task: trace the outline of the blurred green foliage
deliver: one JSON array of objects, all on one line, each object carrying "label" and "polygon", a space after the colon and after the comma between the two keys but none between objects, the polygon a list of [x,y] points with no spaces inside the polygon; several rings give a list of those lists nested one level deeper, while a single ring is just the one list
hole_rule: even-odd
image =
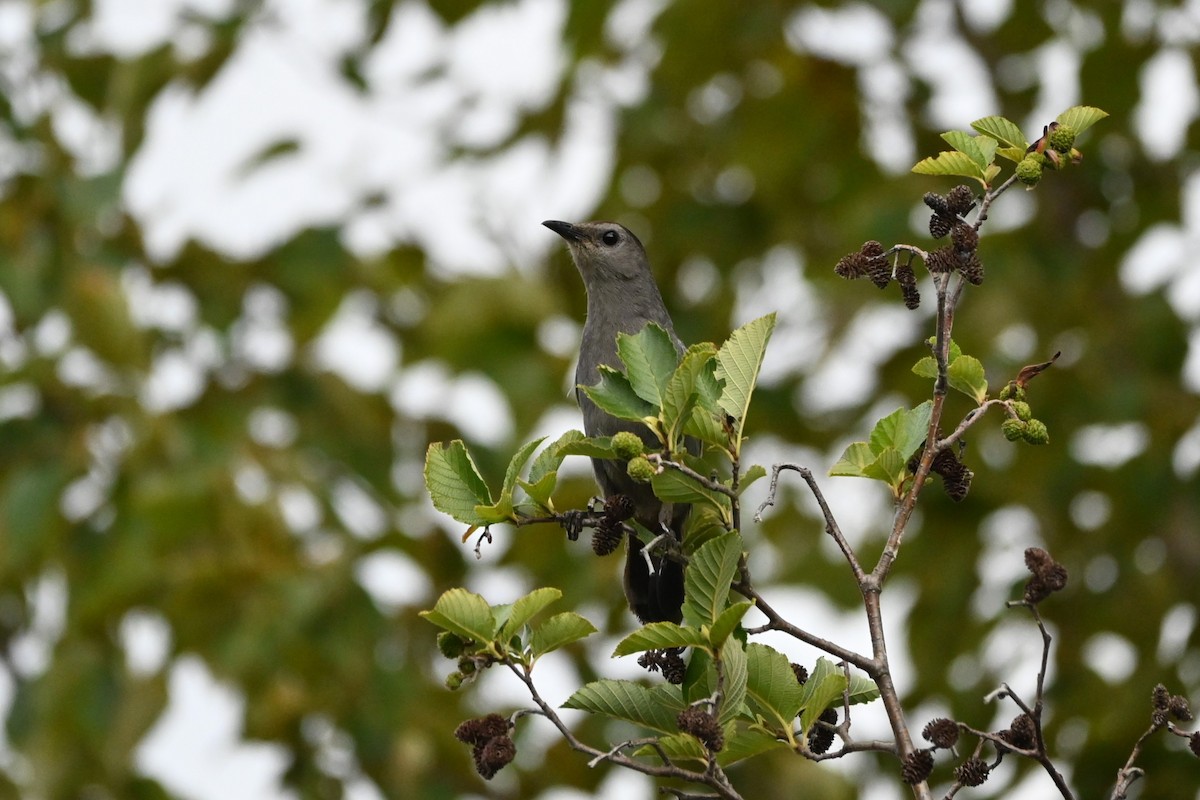
[{"label": "blurred green foliage", "polygon": [[[170,657],[190,652],[246,696],[245,737],[282,744],[289,758],[285,781],[301,797],[342,797],[346,778],[330,772],[305,722],[324,718],[348,735],[360,769],[386,796],[433,800],[475,793],[531,798],[553,785],[594,789],[604,777],[555,743],[540,764],[520,762],[485,789],[451,731],[488,699],[444,691],[431,628],[416,616],[444,588],[470,582],[472,554],[431,519],[417,476],[427,442],[460,436],[450,423],[398,418],[383,396],[358,390],[298,354],[276,371],[248,364],[235,345],[248,291],[267,285],[284,297],[294,353],[303,354],[349,292],[365,291],[382,302],[415,294],[426,310],[419,326],[381,311],[376,321],[401,342],[405,363],[437,358],[452,373],[482,371],[505,392],[515,421],[512,442],[482,451],[480,467],[492,482],[546,408],[561,401],[568,362],[539,346],[539,323],[554,313],[581,319],[584,293],[561,253],[544,272],[448,281],[428,273],[422,253],[408,246],[363,263],[344,250],[335,227],[303,232],[260,259],[238,264],[195,243],[145,273],[155,285],[179,284],[195,299],[199,320],[190,332],[142,324],[125,288],[132,271],[153,263],[120,194],[154,99],[172,84],[202,92],[262,17],[250,2],[221,19],[195,18],[207,38],[203,55],[187,60],[166,44],[134,57],[80,56],[69,42],[92,12],[89,1],[26,4],[37,20],[29,73],[6,72],[0,127],[20,156],[6,170],[0,201],[0,285],[12,313],[0,347],[5,418],[0,424],[0,646],[14,687],[6,734],[19,756],[0,781],[0,797],[169,797],[168,790],[136,772],[132,751],[165,707],[167,669],[143,675],[127,666],[120,628],[130,611],[156,613],[170,625]],[[999,386],[1021,366],[1067,346],[1071,354],[1033,389],[1036,414],[1050,426],[1051,446],[984,459],[1006,445],[997,437],[967,451],[976,482],[962,505],[929,491],[894,576],[915,590],[908,640],[915,665],[908,705],[933,704],[986,728],[994,711],[979,699],[1003,680],[977,654],[1006,615],[968,613],[981,571],[1013,567],[986,563],[981,523],[1000,508],[1027,506],[1049,551],[1072,571],[1070,588],[1045,606],[1056,633],[1049,735],[1069,724],[1075,738],[1059,742],[1080,796],[1102,796],[1146,723],[1155,682],[1200,700],[1200,641],[1192,624],[1180,655],[1158,651],[1166,611],[1194,608],[1200,565],[1200,478],[1172,470],[1175,444],[1196,421],[1200,403],[1180,382],[1188,328],[1159,294],[1131,298],[1119,283],[1117,265],[1150,225],[1179,222],[1182,184],[1196,156],[1194,127],[1181,156],[1153,161],[1134,135],[1141,69],[1159,48],[1156,37],[1126,35],[1120,3],[1087,10],[1021,3],[991,31],[951,20],[996,87],[997,113],[1022,121],[1038,101],[1039,81],[1013,79],[1014,58],[1070,39],[1079,14],[1101,34],[1080,50],[1079,98],[1113,115],[1083,143],[1084,166],[1037,187],[1035,215],[1016,230],[984,237],[988,280],[963,305],[955,335]],[[709,4],[669,3],[651,27],[658,50],[646,93],[621,114],[613,184],[594,217],[623,219],[645,236],[670,306],[683,307],[679,265],[704,259],[716,267],[717,285],[674,316],[684,341],[721,341],[733,327],[734,286],[780,245],[797,249],[834,339],[803,345],[830,354],[862,308],[881,301],[861,284],[835,281],[832,264],[864,240],[914,241],[909,215],[923,192],[950,188],[938,179],[881,172],[864,137],[860,70],[793,50],[784,34],[799,4]],[[563,587],[565,608],[598,599],[610,613],[594,623],[610,633],[629,629],[613,564],[565,543],[557,530],[496,531],[514,543],[500,559],[536,584]],[[751,435],[827,451],[868,430],[875,393],[823,414],[798,414],[796,398],[807,375],[791,374],[758,392]],[[83,172],[45,109],[18,107],[16,81],[56,77],[77,99],[119,126],[119,158],[102,175]],[[784,508],[746,534],[775,544],[779,581],[808,585],[849,606],[856,601],[843,566],[818,544],[820,522]],[[217,360],[206,368],[198,398],[164,413],[146,408],[144,386],[155,362],[194,344],[198,329],[215,337]],[[361,559],[388,550],[406,555],[427,575],[429,596],[399,610],[378,606],[355,578]],[[854,777],[776,755],[736,779],[747,797],[801,785],[822,797],[855,797]],[[1078,463],[1067,444],[1081,425],[1135,421],[1148,425],[1147,448],[1116,470]],[[621,57],[602,32],[617,3],[571,3],[564,36],[569,77]],[[28,665],[13,652],[36,628],[35,586],[49,575],[67,587],[64,624],[43,665]],[[1194,798],[1198,773],[1190,754],[1156,740],[1139,759],[1155,798]],[[1125,638],[1137,653],[1129,679],[1111,686],[1089,661],[1088,640],[1103,631]],[[879,385],[914,406],[928,388],[909,368],[924,353],[916,342],[879,366]],[[917,77],[902,104],[921,156],[941,149],[928,115],[934,86]],[[361,49],[346,56],[341,77],[371,92],[358,67],[404,2],[363,2],[370,26]],[[353,485],[387,513],[379,536],[358,535],[339,510],[338,487]],[[514,135],[559,136],[570,79],[546,107],[529,112]],[[877,4],[895,29],[897,70],[926,3]],[[285,489],[311,497],[320,521],[299,531],[276,500]],[[282,446],[255,432],[256,411],[283,410],[295,428]],[[1106,498],[1111,511],[1086,531],[1071,513],[1082,497]],[[1015,359],[999,340],[1014,329],[1033,335],[1032,358]],[[432,3],[447,24],[468,18],[479,3]],[[1084,215],[1106,233],[1083,244],[1078,233]],[[582,479],[566,489],[583,504],[592,488]],[[722,98],[719,113],[702,111],[706,90]],[[598,741],[606,734],[589,720],[582,732]],[[583,681],[597,672],[581,660]]]}]

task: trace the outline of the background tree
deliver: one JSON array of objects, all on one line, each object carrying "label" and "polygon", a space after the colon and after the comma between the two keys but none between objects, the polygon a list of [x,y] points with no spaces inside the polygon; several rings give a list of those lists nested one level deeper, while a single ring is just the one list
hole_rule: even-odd
[{"label": "background tree", "polygon": [[[835,281],[832,264],[864,239],[911,241],[925,221],[921,192],[947,187],[905,172],[946,131],[993,112],[1021,121],[1027,136],[1074,101],[1113,113],[1088,144],[1084,169],[998,204],[989,247],[988,301],[963,307],[962,345],[1000,375],[1061,349],[1065,355],[1037,393],[1053,446],[1014,452],[995,431],[970,442],[976,477],[968,503],[927,497],[923,529],[957,534],[912,536],[896,574],[911,587],[909,706],[976,719],[981,695],[1018,670],[1002,602],[1021,582],[1020,550],[1042,543],[1080,579],[1053,601],[1057,645],[1049,727],[1081,796],[1100,796],[1142,725],[1151,684],[1194,696],[1200,677],[1195,601],[1200,440],[1196,270],[1187,258],[1196,223],[1194,39],[1183,9],[1156,3],[1103,4],[1095,11],[1060,2],[987,11],[970,4],[706,5],[494,3],[157,4],[122,28],[119,2],[7,3],[0,18],[4,165],[0,223],[4,385],[0,397],[0,619],[9,691],[5,792],[53,797],[193,795],[162,772],[145,744],[185,669],[203,669],[244,695],[244,737],[273,743],[284,784],[299,795],[439,797],[485,792],[450,731],[474,701],[443,691],[430,628],[415,615],[445,587],[507,577],[514,596],[532,585],[559,585],[609,635],[629,630],[614,566],[546,529],[502,534],[482,569],[423,495],[419,469],[426,442],[464,436],[482,449],[481,469],[497,479],[516,442],[573,426],[564,394],[584,293],[542,218],[621,218],[645,239],[683,341],[722,340],[732,327],[773,309],[780,317],[755,407],[757,461],[789,459],[826,467],[872,420],[926,388],[908,372],[924,329],[889,297],[864,305],[862,287]],[[843,609],[856,601],[812,507],[796,493],[781,512],[746,534],[777,561],[772,584],[810,587]],[[527,798],[560,784],[594,790],[604,778],[554,745],[542,761],[528,754],[485,791]],[[779,761],[742,778],[751,795],[798,779],[830,796],[854,796],[873,776]],[[1164,743],[1142,756],[1159,797],[1194,797],[1195,764]],[[862,514],[857,535],[880,537],[887,515]],[[574,488],[581,506],[593,488],[583,469]],[[833,484],[831,503],[866,497]],[[603,647],[581,678],[609,668]]]}]

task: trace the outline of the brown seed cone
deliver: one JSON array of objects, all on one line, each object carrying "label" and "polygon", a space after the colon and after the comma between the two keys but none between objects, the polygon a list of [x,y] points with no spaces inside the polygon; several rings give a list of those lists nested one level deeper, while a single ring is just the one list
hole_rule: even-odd
[{"label": "brown seed cone", "polygon": [[902,769],[902,780],[909,785],[914,785],[923,781],[931,774],[934,762],[933,755],[930,750],[916,750],[904,758]]}]

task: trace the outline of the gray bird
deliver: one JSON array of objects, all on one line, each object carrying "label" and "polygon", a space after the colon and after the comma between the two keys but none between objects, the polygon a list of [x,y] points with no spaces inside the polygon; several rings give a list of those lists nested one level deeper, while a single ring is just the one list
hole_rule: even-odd
[{"label": "gray bird", "polygon": [[[679,353],[684,351],[652,274],[644,248],[634,234],[620,224],[609,222],[570,223],[552,220],[542,223],[566,240],[573,259],[583,279],[587,295],[587,310],[575,379],[577,385],[592,386],[600,380],[600,364],[620,369],[616,345],[617,333],[635,334],[651,321],[668,331]],[[631,609],[642,622],[681,621],[684,588],[682,563],[653,555],[648,565],[640,539],[629,537],[624,576],[624,590]],[[669,531],[679,541],[691,505],[662,503],[647,484],[636,482],[628,476],[624,462],[593,458],[593,470],[605,499],[622,493],[634,503],[634,518],[655,535]],[[632,431],[642,438],[650,451],[661,447],[652,432],[645,425],[616,419],[600,409],[577,389],[575,394],[582,411],[586,436],[610,436],[620,431]]]}]

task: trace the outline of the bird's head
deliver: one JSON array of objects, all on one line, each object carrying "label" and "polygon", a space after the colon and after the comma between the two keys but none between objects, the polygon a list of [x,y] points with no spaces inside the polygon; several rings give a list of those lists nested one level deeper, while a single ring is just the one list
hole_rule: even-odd
[{"label": "bird's head", "polygon": [[642,244],[632,232],[618,223],[602,221],[598,222],[571,223],[549,219],[542,224],[561,236],[567,243],[574,261],[588,289],[605,284],[623,282],[650,276],[648,261]]}]

